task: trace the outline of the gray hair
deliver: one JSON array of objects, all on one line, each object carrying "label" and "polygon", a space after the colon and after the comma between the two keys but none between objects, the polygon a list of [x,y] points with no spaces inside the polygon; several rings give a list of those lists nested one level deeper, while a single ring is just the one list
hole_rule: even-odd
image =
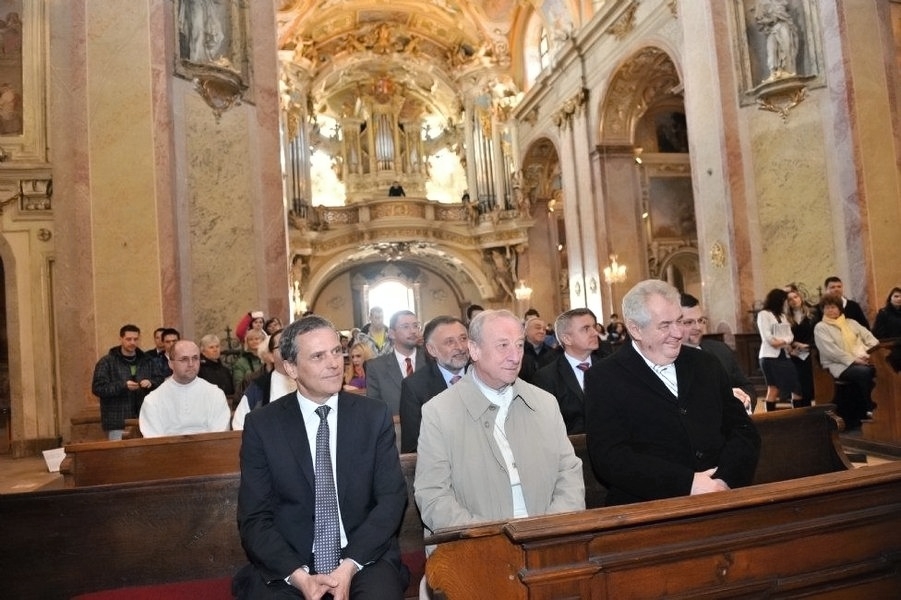
[{"label": "gray hair", "polygon": [[564,334],[569,333],[569,329],[574,318],[581,316],[591,316],[597,324],[596,315],[589,308],[576,308],[565,312],[558,316],[554,324],[554,332],[560,345],[566,347],[561,338]]},{"label": "gray hair", "polygon": [[483,329],[488,322],[494,321],[500,319],[509,319],[516,322],[520,327],[521,331],[525,331],[522,321],[514,314],[510,311],[505,309],[499,310],[486,310],[476,315],[470,324],[469,329],[469,339],[479,346],[482,341]]},{"label": "gray hair", "polygon": [[299,352],[297,338],[301,335],[320,329],[329,329],[335,333],[337,339],[338,333],[333,324],[328,320],[318,315],[310,314],[297,320],[288,325],[281,333],[281,339],[279,343],[279,349],[284,362],[296,363],[296,359]]},{"label": "gray hair", "polygon": [[640,282],[627,292],[622,301],[622,311],[624,319],[633,321],[640,328],[647,326],[651,320],[648,308],[649,299],[653,296],[660,296],[670,303],[680,305],[680,292],[674,287],[665,281],[653,279],[649,279]]},{"label": "gray hair", "polygon": [[220,344],[220,340],[218,336],[214,334],[207,334],[202,337],[200,341],[200,348],[203,349],[215,344]]}]

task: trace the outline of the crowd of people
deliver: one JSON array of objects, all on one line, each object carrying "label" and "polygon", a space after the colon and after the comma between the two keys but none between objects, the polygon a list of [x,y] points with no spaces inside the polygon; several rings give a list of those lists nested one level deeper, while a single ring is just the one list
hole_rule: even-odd
[{"label": "crowd of people", "polygon": [[[751,484],[761,443],[751,418],[758,395],[727,344],[705,337],[707,319],[699,300],[657,279],[637,283],[623,298],[622,312],[605,325],[586,307],[558,314],[551,329],[535,310],[522,316],[472,305],[463,319],[445,314],[422,324],[414,311],[400,310],[387,320],[381,308],[372,307],[367,325],[344,334],[320,315],[308,314],[284,328],[251,311],[237,332],[246,346],[231,370],[221,363],[220,339],[208,334],[197,345],[161,327],[154,350],[141,352],[139,328],[127,324],[120,332],[120,343],[97,363],[93,391],[100,397],[103,426],[111,439],[120,439],[125,419],[137,416],[143,436],[243,429],[237,525],[250,563],[235,576],[234,591],[239,598],[286,597],[299,590],[304,597],[401,598],[409,581],[395,538],[408,496],[399,461],[395,422],[399,421],[401,452],[417,452],[413,492],[427,533],[448,527],[585,509],[583,470],[568,436],[584,433],[593,471],[607,489],[607,505],[724,491]],[[836,283],[831,281],[816,311],[795,286],[771,291],[757,317],[768,410],[781,398],[805,406],[813,399],[812,382],[803,375],[816,347],[822,366],[868,395],[873,380],[867,352],[882,338],[901,336],[901,288],[894,288],[875,319],[875,336]]]},{"label": "crowd of people", "polygon": [[[847,431],[859,428],[864,420],[871,418],[876,407],[871,396],[876,373],[869,354],[879,341],[901,337],[901,287],[892,288],[883,307],[878,310],[872,332],[866,314],[858,303],[844,296],[844,285],[839,277],[831,276],[825,279],[822,296],[817,304],[810,303],[796,284],[770,290],[756,318],[757,328],[761,338],[759,357],[767,388],[765,401],[768,410],[775,410],[777,401],[788,402],[794,407],[810,406],[814,396],[813,381],[816,364],[827,371],[838,383],[850,385],[849,392],[835,395],[837,411],[844,421]],[[901,353],[894,348],[887,358],[896,370],[901,370]]]}]

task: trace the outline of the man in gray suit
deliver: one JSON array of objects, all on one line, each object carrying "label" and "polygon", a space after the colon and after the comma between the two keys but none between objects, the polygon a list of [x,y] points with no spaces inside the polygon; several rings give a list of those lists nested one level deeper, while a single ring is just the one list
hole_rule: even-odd
[{"label": "man in gray suit", "polygon": [[421,336],[421,325],[416,315],[407,309],[396,313],[391,317],[387,334],[393,343],[394,351],[369,360],[364,364],[367,386],[366,395],[372,398],[379,399],[387,403],[392,415],[399,416],[402,380],[426,364],[425,353],[418,349]]}]

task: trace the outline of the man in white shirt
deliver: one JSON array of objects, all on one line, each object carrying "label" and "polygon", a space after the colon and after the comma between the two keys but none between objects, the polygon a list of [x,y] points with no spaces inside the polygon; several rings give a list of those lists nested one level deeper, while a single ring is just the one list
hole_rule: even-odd
[{"label": "man in white shirt", "polygon": [[401,392],[401,386],[403,379],[425,365],[425,354],[418,349],[421,339],[421,326],[418,318],[412,311],[402,310],[392,316],[389,324],[388,335],[393,343],[393,351],[369,360],[365,362],[366,380],[366,396],[386,402],[393,415],[399,415]]},{"label": "man in white shirt", "polygon": [[172,347],[169,358],[169,364],[173,374],[145,398],[140,411],[139,424],[143,437],[153,437],[224,431],[229,430],[230,409],[224,393],[219,387],[198,377],[200,362],[200,353],[198,345],[188,340],[178,340]]},{"label": "man in white shirt", "polygon": [[479,314],[470,325],[469,348],[472,366],[461,380],[423,405],[414,488],[416,501],[427,530],[522,517],[581,510],[586,506],[581,461],[574,452],[555,398],[548,393],[517,378],[523,354],[524,333],[521,321],[509,311],[490,310]]},{"label": "man in white shirt", "polygon": [[589,455],[595,475],[609,488],[605,503],[612,505],[671,497],[729,490],[752,483],[760,447],[760,438],[742,403],[735,398],[728,375],[715,356],[699,349],[685,347],[679,291],[661,280],[644,280],[624,295],[622,312],[631,340],[609,357],[590,368],[585,377],[585,425]]}]

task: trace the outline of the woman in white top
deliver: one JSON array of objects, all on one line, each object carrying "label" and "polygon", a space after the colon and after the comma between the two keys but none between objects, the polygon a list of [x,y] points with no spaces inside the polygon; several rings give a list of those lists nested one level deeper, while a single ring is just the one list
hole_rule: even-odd
[{"label": "woman in white top", "polygon": [[767,294],[763,308],[757,315],[757,326],[761,339],[759,358],[761,367],[767,386],[765,402],[767,411],[775,411],[777,399],[790,400],[793,407],[796,402],[801,400],[801,388],[796,369],[789,356],[794,338],[789,320],[785,310],[788,294],[783,289],[774,288]]}]

